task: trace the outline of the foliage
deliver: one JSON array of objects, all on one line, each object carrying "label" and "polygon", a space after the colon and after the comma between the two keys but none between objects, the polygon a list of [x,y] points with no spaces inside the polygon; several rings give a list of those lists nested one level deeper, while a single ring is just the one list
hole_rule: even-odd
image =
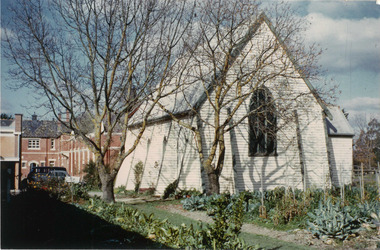
[{"label": "foliage", "polygon": [[116,188],[115,189],[115,194],[126,194],[124,193],[128,190],[126,190],[126,186],[122,185]]},{"label": "foliage", "polygon": [[210,230],[211,237],[213,241],[212,245],[214,249],[223,249],[226,245],[232,247],[230,248],[234,249],[241,243],[237,239],[241,229],[244,209],[244,193],[239,195],[231,196],[229,194],[225,194],[209,199],[210,204],[211,208],[208,212],[212,217],[214,222],[215,223],[211,225]]},{"label": "foliage", "polygon": [[333,204],[330,198],[325,202],[320,201],[319,207],[312,212],[307,213],[311,220],[307,222],[310,231],[321,238],[335,238],[343,240],[359,232],[361,225],[360,221],[357,216],[353,216],[348,212],[350,208],[346,206],[342,208],[339,203]]},{"label": "foliage", "polygon": [[288,192],[281,198],[279,202],[277,202],[276,207],[271,210],[270,216],[274,224],[275,225],[282,224],[286,224],[297,218],[301,217],[306,215],[310,204],[310,199],[305,196],[303,200],[296,199],[296,195],[289,189]]},{"label": "foliage", "polygon": [[89,189],[99,189],[101,185],[101,183],[98,171],[96,165],[94,161],[90,160],[85,166],[83,170],[83,171],[85,174],[83,178],[84,182],[85,182]]},{"label": "foliage", "polygon": [[133,170],[134,170],[135,184],[135,192],[138,193],[140,186],[142,178],[143,170],[143,168],[144,166],[142,161],[139,161],[135,166]]},{"label": "foliage", "polygon": [[183,203],[183,208],[190,211],[205,210],[206,210],[206,205],[208,201],[208,196],[191,196],[181,201],[182,205]]},{"label": "foliage", "polygon": [[72,202],[77,202],[81,200],[88,200],[90,197],[88,193],[89,189],[86,184],[80,183],[69,183],[68,186],[67,191],[65,196],[65,200],[68,200]]},{"label": "foliage", "polygon": [[[149,238],[165,245],[177,248],[188,248],[207,249],[211,248],[215,249],[219,248],[228,249],[247,249],[252,247],[246,246],[243,241],[236,237],[230,236],[227,241],[221,242],[219,241],[220,237],[215,239],[217,226],[210,226],[201,224],[199,229],[194,228],[192,224],[190,226],[183,224],[180,226],[173,225],[166,220],[159,220],[155,218],[153,214],[148,215],[137,210],[128,207],[123,204],[108,204],[98,199],[90,199],[87,203],[80,206],[82,208],[94,214],[111,223],[118,225],[127,230],[139,232]],[[224,233],[231,235],[228,231]],[[235,210],[238,211],[239,207]]]},{"label": "foliage", "polygon": [[380,235],[380,209],[375,212],[372,212],[371,215],[373,222],[373,223],[376,227],[378,232],[378,235]]},{"label": "foliage", "polygon": [[[287,230],[302,227],[307,227],[307,222],[317,225],[324,223],[328,226],[334,221],[333,216],[340,220],[352,222],[352,228],[344,226],[338,230],[345,232],[356,232],[356,226],[360,226],[361,222],[369,225],[373,228],[375,227],[370,214],[380,211],[380,204],[377,194],[377,190],[375,186],[366,186],[365,202],[362,202],[360,195],[360,189],[349,185],[344,186],[346,198],[342,199],[339,187],[324,190],[320,189],[309,189],[305,191],[281,188],[277,188],[273,190],[245,192],[241,193],[244,197],[243,202],[244,220],[256,223],[265,226],[274,227]],[[198,195],[194,195],[181,201],[184,209],[192,211],[200,210],[207,211],[210,216],[214,214],[217,208],[216,201],[222,196],[227,204],[225,207],[226,211],[231,211],[231,209],[237,201],[237,195],[214,195],[210,196]],[[330,217],[324,221],[319,221],[315,222],[308,214],[313,214],[323,210],[333,211],[332,204],[339,210],[336,214],[331,212]],[[267,214],[265,218],[260,218],[260,209],[264,208]],[[321,208],[321,203],[329,208]],[[340,210],[340,206],[345,206],[344,210]],[[337,221],[337,228],[341,226]],[[264,207],[262,204],[262,198],[264,201]],[[329,202],[331,205],[325,205]],[[340,238],[339,234],[336,238]]]},{"label": "foliage", "polygon": [[170,198],[169,197],[174,195],[178,186],[179,180],[178,178],[177,180],[176,180],[168,185],[165,189],[164,191],[163,198],[164,199]]},{"label": "foliage", "polygon": [[177,190],[175,193],[175,198],[177,199],[188,198],[192,196],[199,196],[203,194],[199,191],[193,188],[192,188],[188,190],[187,189]]},{"label": "foliage", "polygon": [[380,123],[377,119],[373,118],[366,126],[361,128],[359,136],[355,141],[354,152],[354,162],[357,164],[364,163],[365,167],[372,168],[377,168],[377,164],[380,160]]},{"label": "foliage", "polygon": [[1,113],[0,118],[0,119],[4,120],[8,120],[13,119],[13,116],[11,115],[9,115],[5,113]]},{"label": "foliage", "polygon": [[52,196],[59,199],[60,198],[66,195],[68,187],[66,182],[64,180],[60,179],[54,178],[51,176],[45,174],[39,173],[35,174],[36,180],[30,180],[28,184],[28,189],[43,190],[49,192],[50,196]]}]

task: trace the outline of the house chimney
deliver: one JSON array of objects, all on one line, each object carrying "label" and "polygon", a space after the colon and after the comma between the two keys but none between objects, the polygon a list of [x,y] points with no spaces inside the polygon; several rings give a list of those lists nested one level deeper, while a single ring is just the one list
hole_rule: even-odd
[{"label": "house chimney", "polygon": [[24,115],[20,114],[15,114],[15,132],[20,132],[21,134],[22,130],[22,116]]},{"label": "house chimney", "polygon": [[32,116],[32,120],[35,121],[37,120],[37,115],[34,113]]},{"label": "house chimney", "polygon": [[58,114],[58,119],[57,123],[58,131],[61,131],[61,114]]},{"label": "house chimney", "polygon": [[66,110],[66,122],[69,122],[70,116],[70,114],[68,110]]}]

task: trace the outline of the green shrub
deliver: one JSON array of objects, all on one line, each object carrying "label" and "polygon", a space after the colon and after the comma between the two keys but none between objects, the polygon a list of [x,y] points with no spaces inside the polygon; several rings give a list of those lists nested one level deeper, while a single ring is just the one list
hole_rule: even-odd
[{"label": "green shrub", "polygon": [[94,161],[90,160],[89,163],[86,164],[83,170],[83,171],[85,174],[83,178],[84,182],[85,182],[89,189],[100,189],[101,187],[101,183],[98,171],[96,165]]},{"label": "green shrub", "polygon": [[155,218],[153,214],[147,215],[136,210],[125,206],[116,204],[108,204],[99,199],[91,199],[86,203],[78,206],[83,209],[96,215],[109,222],[120,226],[126,230],[138,232],[146,237],[168,246],[176,248],[217,249],[252,249],[236,236],[241,228],[237,222],[240,217],[239,213],[242,209],[241,203],[234,208],[236,215],[231,218],[227,222],[234,223],[235,226],[225,226],[229,223],[224,223],[222,229],[227,231],[220,231],[220,226],[223,222],[222,218],[227,218],[220,209],[221,216],[214,218],[215,224],[210,226],[208,225],[200,224],[199,229],[195,229],[193,225],[188,226],[184,224],[180,226],[174,226],[166,220],[159,220]]},{"label": "green shrub", "polygon": [[162,198],[165,199],[169,198],[169,197],[174,195],[178,186],[179,180],[180,179],[176,179],[175,181],[171,183],[165,188],[164,193]]},{"label": "green shrub", "polygon": [[286,194],[281,197],[277,203],[275,208],[271,209],[269,213],[274,225],[282,224],[286,224],[292,221],[302,217],[306,215],[310,206],[311,201],[310,203],[311,197],[305,194],[301,197],[294,192],[290,188]]},{"label": "green shrub", "polygon": [[65,201],[77,202],[81,200],[88,200],[90,197],[88,193],[89,190],[88,189],[87,185],[85,185],[81,183],[69,183],[68,185],[67,183],[67,188],[65,196],[61,198]]},{"label": "green shrub", "polygon": [[192,196],[201,196],[202,194],[201,192],[193,188],[192,188],[188,190],[187,189],[179,190],[178,189],[175,193],[175,198],[177,199],[188,198]]},{"label": "green shrub", "polygon": [[142,161],[139,161],[135,166],[133,170],[134,170],[135,184],[135,189],[134,189],[136,193],[138,193],[141,183],[143,171],[143,168],[144,166]]},{"label": "green shrub", "polygon": [[346,239],[350,236],[359,232],[361,225],[360,221],[356,216],[352,216],[349,212],[350,208],[346,206],[346,207],[341,208],[339,203],[333,204],[330,198],[324,203],[321,201],[318,208],[308,214],[311,220],[307,222],[308,228],[313,234],[323,239],[326,238],[336,238],[342,240]]},{"label": "green shrub", "polygon": [[190,211],[194,211],[201,210],[205,211],[206,209],[207,211],[206,206],[209,198],[206,196],[192,196],[190,197],[185,199],[181,201],[182,204],[184,209]]}]

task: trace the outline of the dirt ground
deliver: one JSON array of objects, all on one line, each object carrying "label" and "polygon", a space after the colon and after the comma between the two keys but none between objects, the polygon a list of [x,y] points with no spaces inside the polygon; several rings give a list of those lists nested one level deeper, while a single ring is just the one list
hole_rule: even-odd
[{"label": "dirt ground", "polygon": [[[296,243],[297,244],[311,247],[311,248],[334,249],[377,249],[376,247],[380,240],[380,237],[365,235],[364,234],[350,240],[347,240],[342,243],[337,242],[331,239],[324,241],[312,236],[313,235],[306,230],[294,230],[290,232],[280,231],[270,229],[262,227],[252,224],[244,224],[242,228],[242,232],[265,236],[288,242]],[[171,205],[159,206],[158,208],[162,209],[194,219],[203,222],[212,223],[212,219],[204,211],[197,211],[191,212],[183,209],[181,204],[169,204]]]}]

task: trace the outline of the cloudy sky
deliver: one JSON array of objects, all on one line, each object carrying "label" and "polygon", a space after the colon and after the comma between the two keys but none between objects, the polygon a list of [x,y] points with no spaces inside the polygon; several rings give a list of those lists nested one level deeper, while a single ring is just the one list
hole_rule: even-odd
[{"label": "cloudy sky", "polygon": [[[369,117],[376,116],[380,119],[380,5],[377,5],[375,0],[369,1],[337,0],[306,1],[294,0],[288,0],[293,8],[297,8],[300,15],[305,17],[310,21],[311,25],[306,33],[305,38],[308,43],[317,43],[324,51],[319,61],[326,73],[324,79],[328,79],[328,83],[332,85],[338,85],[340,94],[336,103],[347,111],[351,120],[359,115]],[[7,78],[7,61],[2,57],[1,64],[1,113],[23,113],[26,120],[35,112],[39,115],[43,116],[43,111],[29,108],[34,102],[35,95],[26,89],[15,91],[7,88],[5,83]],[[6,7],[9,0],[2,0],[1,18],[3,22],[6,17]],[[314,86],[322,83],[313,81]]]},{"label": "cloudy sky", "polygon": [[308,18],[311,23],[310,29],[307,32],[306,38],[308,42],[315,42],[319,44],[321,48],[326,49],[320,58],[320,63],[327,72],[327,79],[332,78],[332,84],[338,84],[341,92],[338,96],[337,104],[347,111],[352,121],[355,116],[361,116],[365,115],[367,118],[375,116],[380,118],[380,5],[376,5],[376,1],[340,1],[292,1],[292,5],[298,7],[302,15]]}]

